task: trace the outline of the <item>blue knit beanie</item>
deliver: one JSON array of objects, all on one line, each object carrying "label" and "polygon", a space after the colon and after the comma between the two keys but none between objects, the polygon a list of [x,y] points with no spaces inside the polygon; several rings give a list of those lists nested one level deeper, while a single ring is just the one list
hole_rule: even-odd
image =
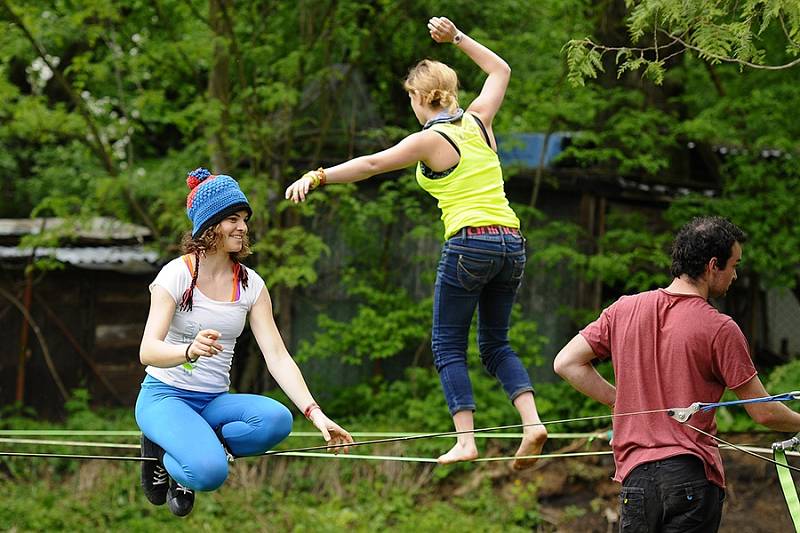
[{"label": "blue knit beanie", "polygon": [[206,168],[198,168],[188,173],[186,181],[187,185],[191,190],[187,198],[187,215],[193,224],[192,238],[199,236],[208,228],[218,223],[230,215],[239,211],[244,210],[248,212],[248,216],[252,215],[252,210],[246,197],[235,180],[227,175],[212,175]]}]

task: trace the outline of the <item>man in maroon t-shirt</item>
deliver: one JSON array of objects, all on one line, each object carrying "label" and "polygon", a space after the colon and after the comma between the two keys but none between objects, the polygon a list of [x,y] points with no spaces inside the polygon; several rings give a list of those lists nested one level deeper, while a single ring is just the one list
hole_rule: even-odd
[{"label": "man in maroon t-shirt", "polygon": [[[707,303],[707,298],[723,296],[736,276],[736,267],[741,258],[745,235],[737,226],[718,216],[693,219],[679,231],[672,246],[672,282],[667,288],[621,297],[575,337],[557,354],[553,369],[582,393],[612,407],[615,414],[683,407],[696,402],[718,402],[727,387],[742,399],[768,396],[750,359],[747,341],[736,323]],[[721,458],[715,441],[669,418],[665,412],[613,418],[613,449],[616,467],[615,481],[622,482],[620,531],[708,532],[718,530],[721,516],[725,482]],[[748,414],[757,422],[779,431],[800,432],[800,416],[780,403],[745,404]],[[713,411],[694,413],[691,424],[711,434],[717,433]],[[594,368],[592,360],[612,358],[616,387],[607,382]]]}]

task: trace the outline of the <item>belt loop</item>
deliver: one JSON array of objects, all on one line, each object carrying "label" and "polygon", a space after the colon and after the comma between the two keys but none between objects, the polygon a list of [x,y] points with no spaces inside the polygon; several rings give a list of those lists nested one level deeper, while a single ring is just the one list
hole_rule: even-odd
[{"label": "belt loop", "polygon": [[459,233],[462,240],[466,240],[467,239],[468,231],[468,227],[462,227]]}]

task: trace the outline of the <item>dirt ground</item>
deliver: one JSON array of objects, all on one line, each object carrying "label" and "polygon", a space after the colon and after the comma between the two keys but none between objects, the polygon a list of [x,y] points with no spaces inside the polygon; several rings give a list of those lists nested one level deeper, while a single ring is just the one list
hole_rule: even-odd
[{"label": "dirt ground", "polygon": [[[597,456],[583,458],[550,460],[522,473],[510,473],[508,469],[500,466],[477,475],[468,485],[475,486],[489,477],[496,487],[510,487],[519,482],[535,482],[538,487],[539,512],[545,524],[534,530],[552,532],[608,533],[618,531],[618,496],[620,485],[610,479],[614,469],[612,456]],[[766,533],[794,531],[774,465],[738,451],[722,451],[727,481],[726,499],[720,531],[730,533]],[[768,448],[770,443],[776,440],[784,440],[785,436],[761,433],[753,435],[739,435],[722,437],[738,444],[749,444]],[[607,444],[598,444],[592,448],[607,449]],[[795,475],[795,485],[800,481],[800,475]],[[456,492],[470,488],[462,485]],[[800,459],[793,462],[800,467]]]}]

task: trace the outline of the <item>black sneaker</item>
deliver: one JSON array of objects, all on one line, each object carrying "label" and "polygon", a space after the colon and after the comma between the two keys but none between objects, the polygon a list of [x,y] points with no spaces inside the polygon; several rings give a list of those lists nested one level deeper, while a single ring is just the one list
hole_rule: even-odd
[{"label": "black sneaker", "polygon": [[166,499],[169,509],[174,515],[182,517],[187,515],[192,511],[195,498],[195,492],[185,487],[178,483],[173,479],[170,484]]},{"label": "black sneaker", "polygon": [[169,486],[169,475],[162,463],[163,457],[163,450],[156,444],[143,435],[141,436],[141,457],[147,457],[159,459],[156,461],[142,461],[141,468],[141,485],[148,501],[155,505],[163,505],[166,501],[167,493]]}]

